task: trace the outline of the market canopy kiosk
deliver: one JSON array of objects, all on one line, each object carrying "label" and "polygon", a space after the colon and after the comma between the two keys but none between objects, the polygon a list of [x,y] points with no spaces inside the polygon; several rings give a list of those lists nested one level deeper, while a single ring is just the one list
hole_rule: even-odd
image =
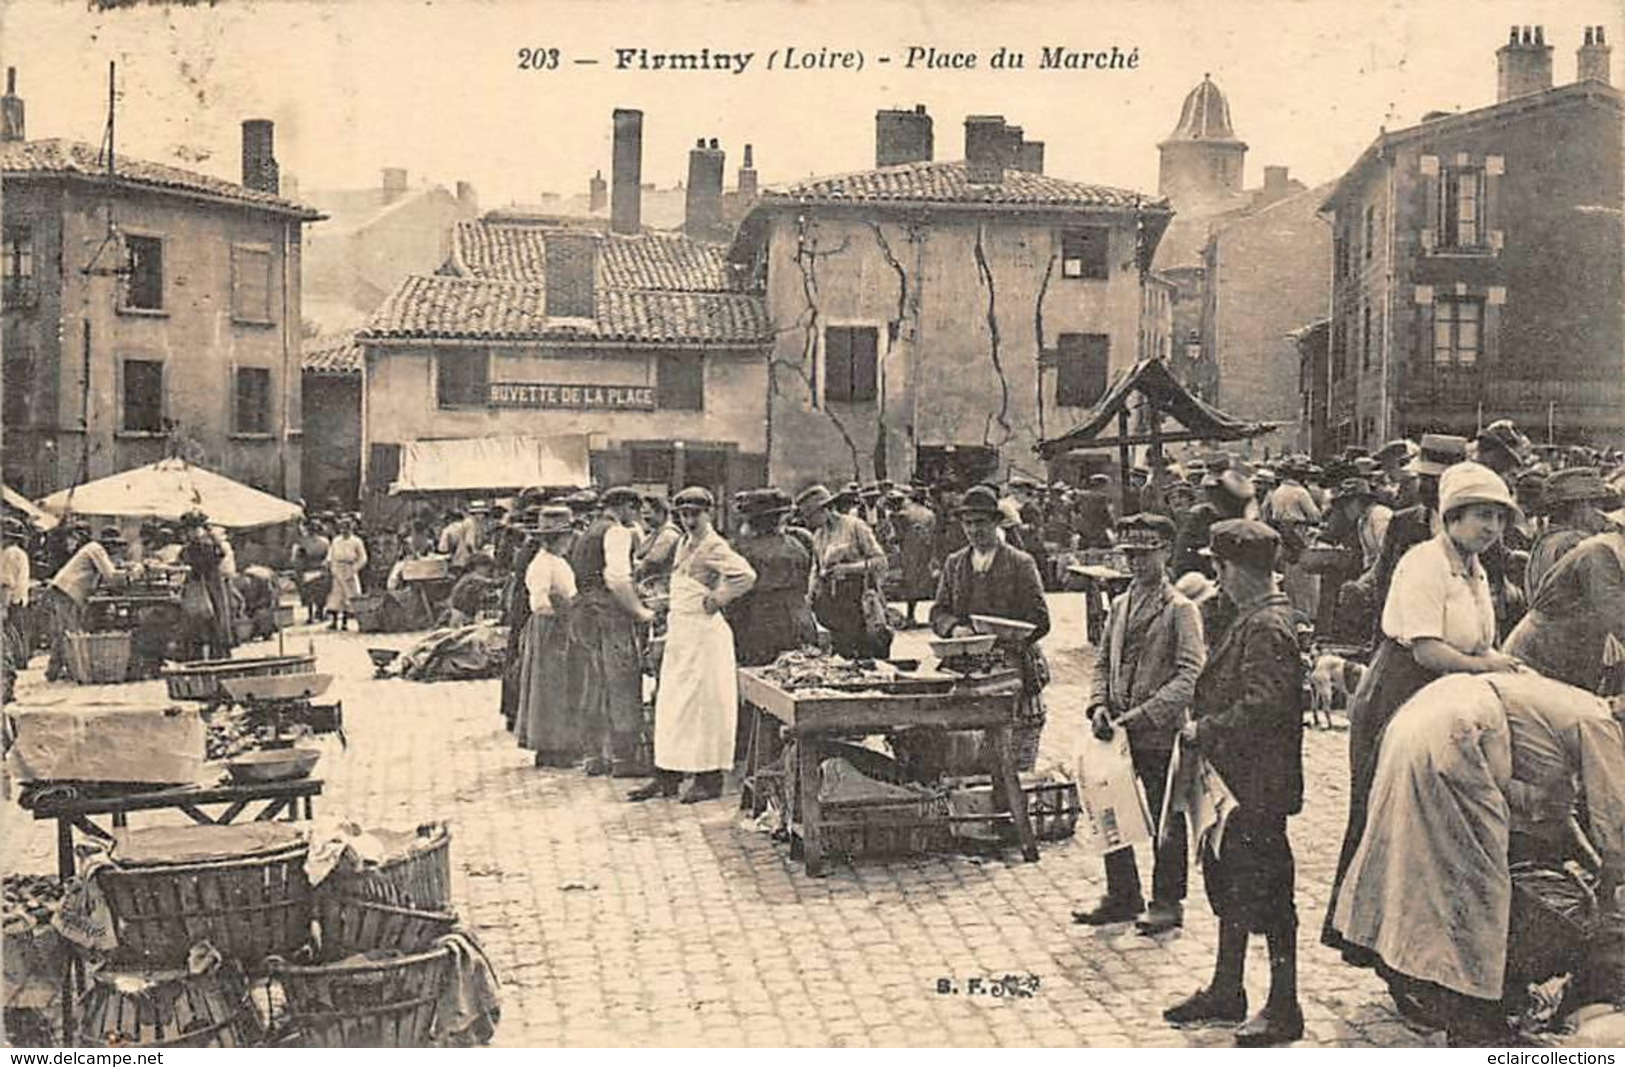
[{"label": "market canopy kiosk", "polygon": [[193,509],[204,511],[211,524],[238,530],[259,528],[294,521],[304,513],[298,505],[237,482],[179,458],[169,458],[56,492],[39,503],[45,511],[60,516],[69,513],[117,518],[177,520]]},{"label": "market canopy kiosk", "polygon": [[[1083,421],[1063,435],[1040,442],[1038,452],[1047,461],[1072,451],[1117,449],[1119,456],[1121,514],[1129,514],[1140,509],[1129,504],[1131,447],[1149,445],[1153,466],[1157,466],[1164,444],[1195,441],[1234,441],[1254,438],[1277,430],[1280,423],[1242,421],[1204,402],[1182,386],[1161,360],[1143,360],[1119,374]],[[1103,436],[1114,425],[1115,433]]]}]

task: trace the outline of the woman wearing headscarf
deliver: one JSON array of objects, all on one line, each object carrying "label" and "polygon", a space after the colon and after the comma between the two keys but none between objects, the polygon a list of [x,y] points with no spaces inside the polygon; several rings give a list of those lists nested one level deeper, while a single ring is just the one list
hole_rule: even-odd
[{"label": "woman wearing headscarf", "polygon": [[881,588],[885,577],[887,555],[870,527],[862,519],[839,512],[839,500],[825,487],[817,484],[801,492],[794,503],[806,525],[813,531],[814,545],[812,604],[818,622],[830,632],[833,652],[848,658],[881,658],[890,653],[891,632],[871,634],[866,624],[863,602],[866,590]]},{"label": "woman wearing headscarf", "polygon": [[1439,529],[1435,537],[1412,548],[1395,569],[1382,616],[1383,641],[1352,700],[1350,710],[1350,782],[1348,818],[1322,941],[1359,957],[1358,947],[1347,945],[1336,926],[1336,906],[1342,878],[1366,828],[1368,797],[1385,729],[1394,712],[1427,683],[1443,675],[1488,673],[1517,670],[1519,661],[1495,649],[1496,617],[1488,579],[1478,555],[1496,543],[1518,510],[1503,480],[1489,468],[1467,461],[1444,470],[1439,483]]},{"label": "woman wearing headscarf", "polygon": [[354,600],[362,595],[360,576],[368,561],[367,551],[360,537],[356,536],[354,520],[347,515],[338,519],[338,534],[331,543],[327,559],[327,568],[332,580],[326,606],[330,620],[329,629],[341,630],[346,629]]},{"label": "woman wearing headscarf", "polygon": [[190,569],[182,591],[182,609],[187,637],[188,659],[226,658],[235,644],[232,620],[232,599],[228,584],[226,557],[220,541],[210,530],[207,517],[202,511],[192,511],[180,517],[181,545],[180,561]]},{"label": "woman wearing headscarf", "polygon": [[574,574],[563,554],[572,535],[572,514],[566,506],[541,507],[537,520],[535,552],[526,565],[522,582],[514,594],[525,597],[529,612],[518,649],[519,667],[516,689],[515,735],[520,746],[535,753],[536,766],[571,767],[580,764],[587,746],[580,716],[567,704],[566,691],[569,628],[564,618],[577,592]]},{"label": "woman wearing headscarf", "polygon": [[628,796],[633,802],[674,794],[683,774],[695,776],[681,802],[692,803],[721,797],[724,771],[733,764],[738,700],[734,634],[722,612],[727,605],[750,591],[758,577],[748,562],[730,547],[713,526],[714,497],[706,488],[689,487],[674,497],[674,507],[685,534],[677,549],[671,576],[668,627],[656,698],[654,742],[655,778]]},{"label": "woman wearing headscarf", "polygon": [[301,522],[299,536],[291,550],[290,561],[297,574],[301,602],[307,612],[307,622],[314,623],[328,595],[328,579],[326,561],[330,543],[319,519],[306,519]]}]

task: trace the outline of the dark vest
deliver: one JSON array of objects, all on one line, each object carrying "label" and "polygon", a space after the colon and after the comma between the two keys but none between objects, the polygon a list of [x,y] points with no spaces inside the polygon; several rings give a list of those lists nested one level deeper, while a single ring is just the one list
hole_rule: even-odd
[{"label": "dark vest", "polygon": [[577,587],[581,590],[604,587],[605,555],[605,535],[616,523],[608,516],[599,516],[577,539],[570,552],[569,561],[575,576]]}]

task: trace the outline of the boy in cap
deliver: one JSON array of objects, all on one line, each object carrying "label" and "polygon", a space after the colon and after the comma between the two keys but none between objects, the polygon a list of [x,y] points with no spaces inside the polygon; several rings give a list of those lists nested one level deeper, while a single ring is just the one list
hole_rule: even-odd
[{"label": "boy in cap", "polygon": [[1270,526],[1250,519],[1216,522],[1211,533],[1211,553],[1222,589],[1237,606],[1238,616],[1213,650],[1195,685],[1191,719],[1180,731],[1183,745],[1210,761],[1238,803],[1225,822],[1221,848],[1215,853],[1211,840],[1203,847],[1202,864],[1208,896],[1220,923],[1218,955],[1211,984],[1163,1012],[1168,1022],[1243,1021],[1249,1008],[1243,980],[1248,938],[1254,932],[1267,936],[1270,964],[1270,992],[1265,1008],[1235,1031],[1237,1046],[1256,1047],[1298,1040],[1304,1029],[1297,993],[1295,874],[1286,821],[1302,807],[1302,720],[1299,707],[1304,675],[1290,603],[1276,585],[1273,568],[1280,537]]},{"label": "boy in cap", "polygon": [[[1173,588],[1166,569],[1175,529],[1171,520],[1157,514],[1135,514],[1118,523],[1118,547],[1124,552],[1134,579],[1128,589],[1113,600],[1105,633],[1096,653],[1088,717],[1096,736],[1105,740],[1119,727],[1127,730],[1134,767],[1155,818],[1160,818],[1174,739],[1183,721],[1206,657],[1199,609]],[[1182,819],[1163,836],[1153,833],[1160,844],[1154,851],[1151,905],[1138,925],[1142,934],[1156,934],[1182,925],[1187,879],[1186,834]],[[1093,910],[1074,912],[1074,920],[1092,926],[1135,919],[1144,907],[1134,849],[1130,846],[1106,854],[1107,893]]]}]

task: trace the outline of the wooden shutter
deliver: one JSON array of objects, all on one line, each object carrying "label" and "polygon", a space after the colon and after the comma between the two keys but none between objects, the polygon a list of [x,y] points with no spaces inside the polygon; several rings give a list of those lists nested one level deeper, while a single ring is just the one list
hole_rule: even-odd
[{"label": "wooden shutter", "polygon": [[1105,393],[1108,386],[1110,337],[1104,334],[1089,334],[1084,337],[1083,404],[1092,407]]},{"label": "wooden shutter", "polygon": [[826,327],[824,338],[824,399],[834,402],[847,402],[852,399],[853,387],[851,331],[843,327]]},{"label": "wooden shutter", "polygon": [[268,249],[245,246],[232,246],[233,315],[236,320],[257,323],[271,322],[270,255]]},{"label": "wooden shutter", "polygon": [[1085,394],[1084,365],[1086,357],[1085,335],[1072,333],[1058,334],[1055,355],[1055,405],[1063,407],[1075,407],[1086,406],[1083,398]]},{"label": "wooden shutter", "polygon": [[874,402],[878,396],[878,331],[872,328],[855,328],[850,331],[850,359],[852,386],[851,399],[855,402]]}]

